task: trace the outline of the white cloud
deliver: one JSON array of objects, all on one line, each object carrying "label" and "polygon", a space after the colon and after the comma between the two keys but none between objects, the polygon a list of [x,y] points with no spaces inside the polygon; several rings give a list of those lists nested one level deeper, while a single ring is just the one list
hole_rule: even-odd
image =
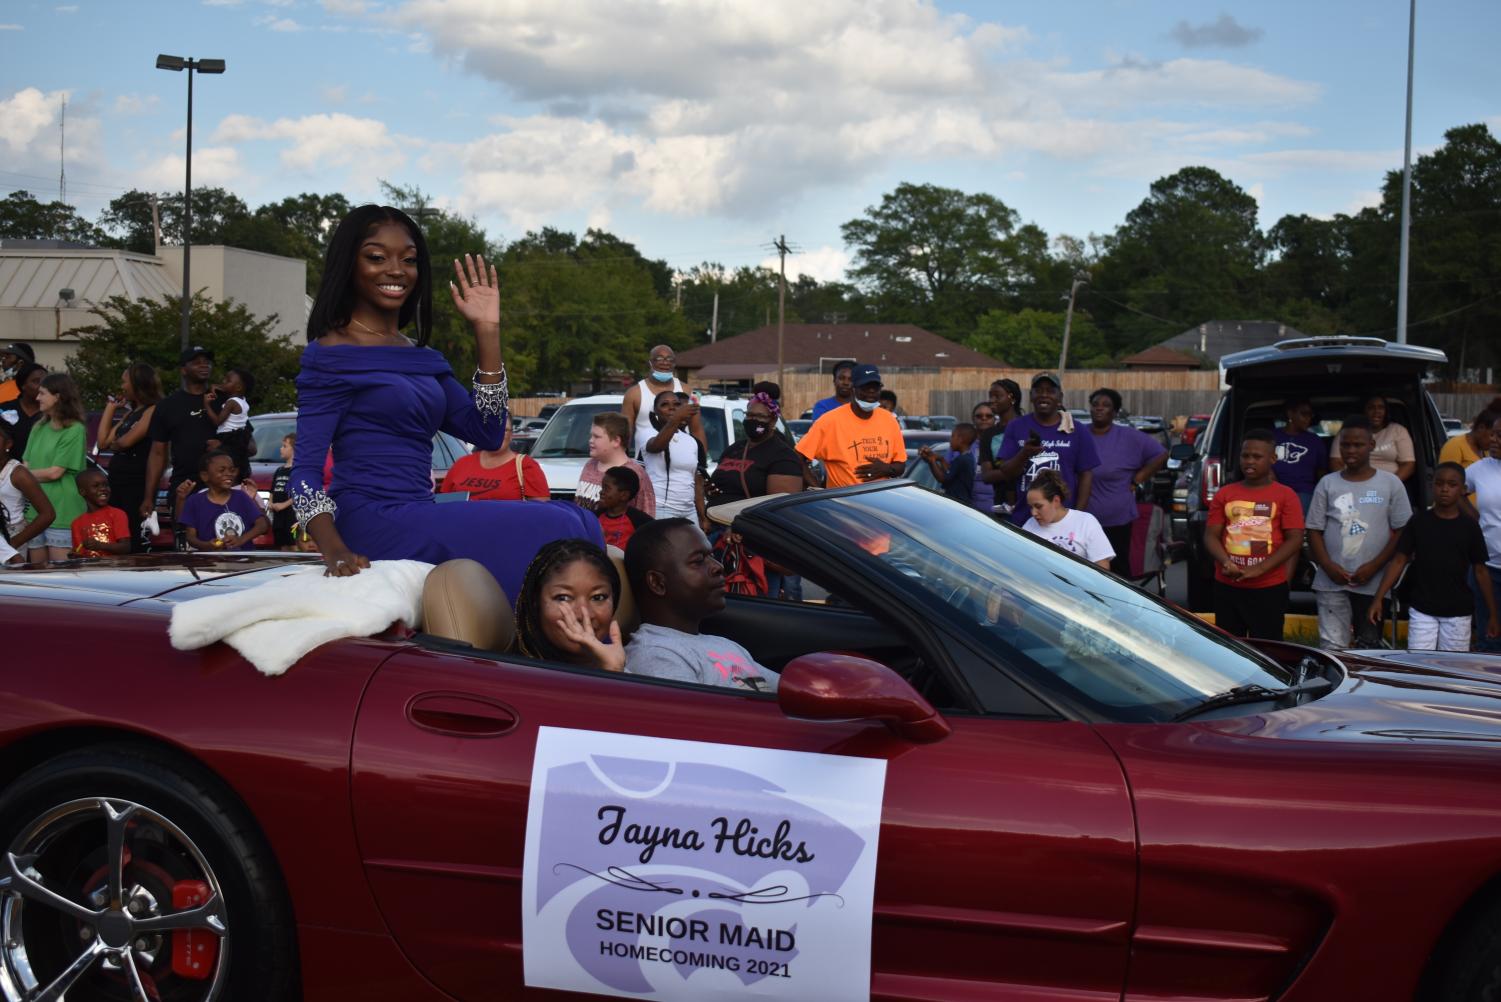
[{"label": "white cloud", "polygon": [[50,134],[57,119],[62,100],[67,96],[67,92],[57,91],[45,94],[36,88],[25,88],[0,103],[0,140],[12,154],[20,152],[30,146],[44,131]]},{"label": "white cloud", "polygon": [[223,120],[213,134],[213,142],[230,145],[262,141],[283,143],[278,160],[287,169],[309,175],[326,168],[350,168],[352,177],[372,185],[375,178],[389,175],[407,162],[405,147],[416,145],[416,140],[392,134],[383,122],[333,112],[269,121],[246,115],[230,115]]},{"label": "white cloud", "polygon": [[57,13],[66,14],[73,14],[78,12],[79,6],[75,4],[71,4],[69,5],[59,5],[54,8]]},{"label": "white cloud", "polygon": [[[816,190],[848,186],[883,170],[934,160],[981,162],[999,179],[1015,174],[1033,154],[1113,170],[1161,157],[1178,167],[1232,150],[1256,150],[1310,134],[1297,122],[1263,120],[1266,110],[1306,107],[1322,96],[1319,85],[1224,59],[1179,58],[1158,62],[1123,56],[1097,68],[1035,58],[1031,33],[1017,25],[946,13],[925,0],[624,0],[406,0],[382,6],[359,0],[322,0],[324,11],[360,30],[400,32],[409,44],[500,86],[535,112],[511,111],[490,134],[447,148],[441,166],[459,165],[458,203],[466,212],[499,213],[518,225],[534,225],[558,214],[608,214],[629,205],[667,214],[760,217],[771,203],[786,205]],[[1256,177],[1296,168],[1272,162],[1254,167]],[[423,162],[440,163],[432,146]]]},{"label": "white cloud", "polygon": [[1347,214],[1354,215],[1366,208],[1380,207],[1383,199],[1382,192],[1378,190],[1363,190],[1356,193],[1343,211]]},{"label": "white cloud", "polygon": [[[209,146],[193,150],[193,182],[195,187],[231,187],[244,176],[238,151],[228,146]],[[172,154],[155,159],[137,172],[134,185],[145,190],[173,190],[181,187],[185,177],[185,164],[182,154]]]},{"label": "white cloud", "polygon": [[348,97],[348,86],[342,84],[324,87],[321,91],[321,96],[326,103],[333,104],[342,104],[346,102]]},{"label": "white cloud", "polygon": [[141,114],[156,107],[161,102],[158,95],[121,94],[117,96],[113,104],[113,112],[117,115],[128,116]]},{"label": "white cloud", "polygon": [[[842,249],[824,245],[817,249],[788,255],[786,265],[789,282],[799,275],[808,275],[823,283],[835,281],[843,281],[852,256]],[[781,265],[778,256],[771,256],[760,261],[760,267],[778,271]]]},{"label": "white cloud", "polygon": [[305,30],[303,26],[291,18],[279,18],[273,15],[263,15],[255,18],[255,25],[265,27],[274,32],[293,33]]},{"label": "white cloud", "polygon": [[24,29],[22,25],[14,23],[0,23],[0,31],[23,31]]}]

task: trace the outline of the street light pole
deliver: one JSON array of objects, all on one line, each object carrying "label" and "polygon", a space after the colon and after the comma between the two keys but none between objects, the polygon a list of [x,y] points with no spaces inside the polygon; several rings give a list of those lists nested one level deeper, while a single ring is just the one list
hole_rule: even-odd
[{"label": "street light pole", "polygon": [[185,192],[183,216],[182,249],[183,289],[181,307],[181,347],[184,351],[189,347],[190,309],[191,304],[190,265],[191,235],[191,171],[193,78],[194,72],[220,74],[225,71],[225,62],[221,59],[195,59],[160,54],[156,61],[156,68],[174,71],[187,71],[187,113],[185,163]]},{"label": "street light pole", "polygon": [[1407,76],[1405,140],[1399,251],[1399,284],[1398,295],[1397,340],[1400,344],[1407,341],[1409,250],[1412,116],[1415,21],[1416,0],[1410,0],[1408,71]]}]

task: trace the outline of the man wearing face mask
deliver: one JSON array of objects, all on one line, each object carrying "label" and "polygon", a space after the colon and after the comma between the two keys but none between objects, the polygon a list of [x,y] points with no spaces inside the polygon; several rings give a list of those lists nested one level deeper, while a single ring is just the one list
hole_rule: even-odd
[{"label": "man wearing face mask", "polygon": [[833,409],[817,420],[797,445],[797,451],[810,460],[822,461],[826,474],[826,485],[831,488],[902,476],[907,458],[900,427],[892,414],[878,406],[882,385],[878,367],[863,363],[852,370],[853,398],[848,405]]},{"label": "man wearing face mask", "polygon": [[20,387],[15,377],[21,368],[34,362],[34,352],[28,344],[16,343],[0,347],[0,405],[18,399],[20,392]]},{"label": "man wearing face mask", "polygon": [[[625,392],[621,408],[633,430],[633,441],[626,443],[626,453],[639,459],[647,443],[656,436],[656,431],[650,420],[657,395],[664,392],[684,393],[684,385],[675,376],[675,352],[669,345],[657,345],[650,350],[648,378],[641,380]],[[688,428],[691,435],[707,448],[705,434],[695,406]]]}]

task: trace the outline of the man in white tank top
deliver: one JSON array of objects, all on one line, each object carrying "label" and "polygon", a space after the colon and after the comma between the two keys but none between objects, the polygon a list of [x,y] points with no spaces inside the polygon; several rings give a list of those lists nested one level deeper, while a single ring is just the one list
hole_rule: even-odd
[{"label": "man in white tank top", "polygon": [[[656,433],[650,422],[653,402],[658,394],[665,391],[684,392],[683,383],[675,377],[675,351],[668,345],[658,345],[651,349],[649,360],[649,376],[628,389],[623,397],[622,410],[633,429],[633,442],[627,444],[627,455],[638,457],[645,445]],[[708,448],[700,417],[694,414],[689,429],[690,433]]]}]

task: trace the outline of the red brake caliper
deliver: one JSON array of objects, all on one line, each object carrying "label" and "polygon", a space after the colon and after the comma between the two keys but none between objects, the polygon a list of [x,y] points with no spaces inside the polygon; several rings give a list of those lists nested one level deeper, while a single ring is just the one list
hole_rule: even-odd
[{"label": "red brake caliper", "polygon": [[[203,929],[179,929],[172,932],[172,971],[182,978],[201,980],[211,977],[216,965],[219,946],[218,935]],[[172,886],[172,905],[175,912],[199,906],[209,899],[210,889],[204,881],[182,880]]]}]

